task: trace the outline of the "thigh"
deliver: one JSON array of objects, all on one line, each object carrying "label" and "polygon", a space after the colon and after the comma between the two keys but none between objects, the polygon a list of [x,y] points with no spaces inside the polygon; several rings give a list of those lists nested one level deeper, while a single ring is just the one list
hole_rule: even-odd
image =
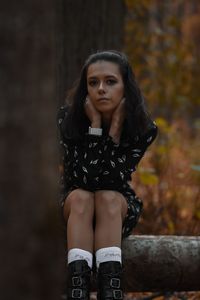
[{"label": "thigh", "polygon": [[64,203],[63,212],[64,220],[67,222],[68,219],[70,214],[72,202],[77,198],[82,201],[85,201],[86,204],[91,201],[91,209],[94,205],[94,193],[83,189],[77,188],[68,193],[67,197],[66,198]]},{"label": "thigh", "polygon": [[103,206],[102,204],[106,202],[108,202],[109,205],[109,201],[115,203],[117,202],[120,203],[120,207],[121,211],[122,221],[124,220],[127,214],[128,208],[127,200],[126,199],[123,194],[117,191],[111,190],[101,190],[95,192],[95,206],[96,204],[102,206]]}]

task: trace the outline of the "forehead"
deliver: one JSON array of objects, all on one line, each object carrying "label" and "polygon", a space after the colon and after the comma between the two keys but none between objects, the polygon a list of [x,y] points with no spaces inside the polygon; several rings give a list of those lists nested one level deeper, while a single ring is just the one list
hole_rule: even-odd
[{"label": "forehead", "polygon": [[101,60],[102,61],[98,61],[89,65],[87,73],[87,78],[94,77],[111,76],[118,77],[116,78],[122,77],[121,74],[120,69],[117,63],[105,61]]}]

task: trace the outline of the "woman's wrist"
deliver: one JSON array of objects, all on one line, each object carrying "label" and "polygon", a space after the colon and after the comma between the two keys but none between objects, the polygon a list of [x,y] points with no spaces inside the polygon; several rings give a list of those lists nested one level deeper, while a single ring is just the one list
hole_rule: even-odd
[{"label": "woman's wrist", "polygon": [[109,131],[109,135],[113,140],[114,142],[118,142],[120,138],[121,132],[118,130],[111,130]]},{"label": "woman's wrist", "polygon": [[112,139],[112,140],[115,144],[119,144],[120,140],[120,135],[113,135],[109,134],[109,135]]},{"label": "woman's wrist", "polygon": [[91,127],[94,128],[101,128],[101,122],[99,121],[94,121],[92,122],[91,123]]},{"label": "woman's wrist", "polygon": [[89,127],[88,132],[89,135],[102,136],[102,128],[99,128]]},{"label": "woman's wrist", "polygon": [[121,130],[118,125],[117,123],[116,126],[112,125],[109,131],[109,135],[112,136],[119,136],[121,132]]},{"label": "woman's wrist", "polygon": [[119,129],[119,126],[111,126],[110,130],[109,131],[109,135],[115,143],[119,143],[121,134],[121,129]]},{"label": "woman's wrist", "polygon": [[89,135],[93,135],[100,136],[102,135],[102,131],[101,124],[100,120],[96,120],[92,122],[91,123],[91,127],[90,125],[88,131]]}]

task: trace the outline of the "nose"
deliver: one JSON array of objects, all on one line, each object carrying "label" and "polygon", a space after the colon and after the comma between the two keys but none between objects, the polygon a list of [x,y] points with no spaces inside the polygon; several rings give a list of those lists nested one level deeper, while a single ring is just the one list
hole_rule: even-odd
[{"label": "nose", "polygon": [[99,93],[104,93],[105,91],[104,85],[103,82],[100,82],[99,84],[99,88],[98,89]]}]

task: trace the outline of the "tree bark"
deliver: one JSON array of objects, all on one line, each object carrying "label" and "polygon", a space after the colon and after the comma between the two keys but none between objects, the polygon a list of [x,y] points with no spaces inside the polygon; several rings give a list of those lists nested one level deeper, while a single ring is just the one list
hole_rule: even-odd
[{"label": "tree bark", "polygon": [[125,289],[127,291],[134,291],[138,292],[147,291],[195,291],[200,290],[200,237],[184,236],[131,236],[123,241],[122,250],[124,267]]},{"label": "tree bark", "polygon": [[58,48],[57,55],[59,62],[59,67],[58,71],[59,79],[59,101],[62,105],[66,96],[66,91],[71,88],[72,84],[77,78],[80,72],[81,67],[88,55],[99,50],[111,49],[122,50],[123,46],[124,23],[125,13],[125,5],[123,0],[103,0],[99,1],[87,0],[84,1],[80,0],[67,0],[69,1],[59,0],[57,6],[58,17],[57,22],[57,26],[60,27],[59,33],[57,36],[57,44]]},{"label": "tree bark", "polygon": [[56,126],[56,100],[55,71],[56,67],[55,52],[55,9],[53,0],[34,1],[1,1],[0,14],[1,66],[0,74],[1,78],[0,100],[0,153],[1,157],[0,166],[1,173],[0,184],[0,264],[1,268],[0,277],[0,298],[6,300],[15,299],[25,300],[58,299],[61,277],[60,257],[61,249],[58,232],[57,186],[58,176],[58,154]]},{"label": "tree bark", "polygon": [[59,152],[56,125],[56,115],[58,106],[64,102],[65,91],[72,83],[79,73],[82,62],[93,50],[109,48],[120,49],[122,45],[123,19],[124,6],[123,1],[115,0],[94,1],[50,0],[12,1],[0,2],[0,38],[1,42],[0,97],[0,153],[1,157],[0,166],[1,173],[0,184],[1,188],[0,193],[0,299],[7,300],[13,299],[26,300],[52,300],[59,299],[65,264],[64,257],[64,250],[61,246],[61,236],[59,232],[58,212],[57,201],[59,196],[58,187],[59,173],[58,175]]}]

